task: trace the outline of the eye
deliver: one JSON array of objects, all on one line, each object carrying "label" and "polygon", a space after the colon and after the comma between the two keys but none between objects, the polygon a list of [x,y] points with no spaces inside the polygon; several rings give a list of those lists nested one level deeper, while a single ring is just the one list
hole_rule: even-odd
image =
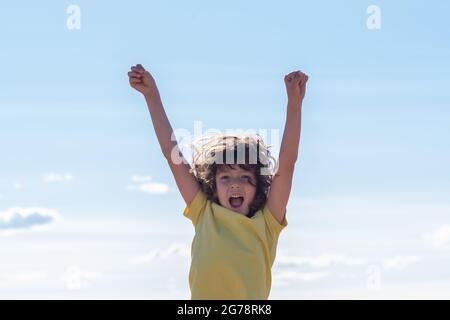
[{"label": "eye", "polygon": [[221,178],[222,180],[227,179],[230,177],[228,176],[222,176]]},{"label": "eye", "polygon": [[251,179],[251,177],[247,175],[245,175],[241,177],[243,179],[247,181],[250,181]]}]

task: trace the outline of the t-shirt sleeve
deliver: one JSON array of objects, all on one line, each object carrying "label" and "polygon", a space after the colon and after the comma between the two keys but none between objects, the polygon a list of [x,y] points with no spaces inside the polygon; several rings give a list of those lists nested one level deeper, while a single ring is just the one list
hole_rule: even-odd
[{"label": "t-shirt sleeve", "polygon": [[287,226],[286,211],[285,209],[285,217],[282,224],[279,223],[275,218],[269,209],[267,205],[265,205],[263,209],[263,214],[266,224],[267,227],[270,234],[274,239],[278,238],[279,235],[283,229]]},{"label": "t-shirt sleeve", "polygon": [[204,212],[207,201],[207,198],[204,192],[200,189],[197,193],[190,205],[186,206],[184,210],[183,215],[192,221],[193,225],[196,226],[202,213]]}]

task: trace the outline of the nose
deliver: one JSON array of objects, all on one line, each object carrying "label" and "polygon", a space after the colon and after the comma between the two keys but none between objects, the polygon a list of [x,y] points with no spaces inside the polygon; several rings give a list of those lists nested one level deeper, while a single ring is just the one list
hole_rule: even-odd
[{"label": "nose", "polygon": [[235,179],[237,180],[233,180],[231,183],[231,188],[234,189],[240,189],[240,186],[239,179]]}]

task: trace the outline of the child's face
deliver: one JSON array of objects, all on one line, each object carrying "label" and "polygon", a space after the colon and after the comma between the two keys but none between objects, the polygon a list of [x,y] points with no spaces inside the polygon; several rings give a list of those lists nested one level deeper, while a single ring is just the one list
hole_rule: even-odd
[{"label": "child's face", "polygon": [[[227,166],[221,167],[216,174],[216,194],[219,200],[220,205],[238,213],[245,215],[249,214],[250,205],[254,199],[256,192],[256,178],[253,172],[244,170],[237,165],[233,165],[233,170]],[[232,196],[240,196],[237,198]]]}]

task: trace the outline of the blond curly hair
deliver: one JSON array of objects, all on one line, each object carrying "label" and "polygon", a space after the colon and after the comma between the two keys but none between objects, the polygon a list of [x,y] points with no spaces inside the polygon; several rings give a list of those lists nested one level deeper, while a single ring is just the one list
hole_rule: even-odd
[{"label": "blond curly hair", "polygon": [[195,176],[202,190],[206,195],[208,199],[220,205],[216,192],[216,173],[220,172],[226,165],[231,169],[233,165],[237,165],[243,169],[254,173],[256,178],[256,184],[252,185],[256,187],[255,197],[250,206],[248,217],[252,217],[255,213],[263,207],[266,202],[276,165],[276,160],[270,153],[271,145],[266,145],[259,134],[250,135],[228,134],[210,134],[199,138],[191,143],[192,155],[192,167],[191,171]]}]

